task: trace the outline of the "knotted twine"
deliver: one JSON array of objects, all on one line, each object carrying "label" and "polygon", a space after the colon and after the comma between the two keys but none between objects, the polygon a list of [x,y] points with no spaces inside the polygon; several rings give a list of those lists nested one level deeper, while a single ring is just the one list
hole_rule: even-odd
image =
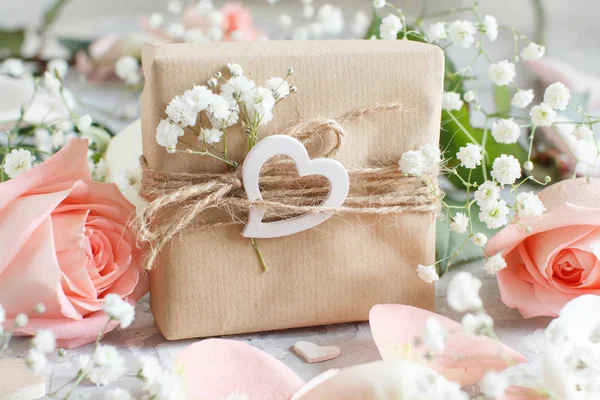
[{"label": "knotted twine", "polygon": [[[294,162],[285,157],[272,157],[262,167],[259,181],[263,201],[249,201],[243,187],[241,165],[225,173],[176,173],[160,171],[150,168],[142,156],[141,160],[142,170],[142,188],[140,194],[149,204],[140,216],[138,237],[150,246],[145,268],[151,269],[161,248],[179,233],[188,228],[204,229],[236,224],[244,224],[250,207],[258,207],[265,210],[264,222],[285,219],[307,213],[322,213],[356,215],[376,215],[437,212],[439,205],[435,179],[403,175],[396,162],[370,167],[347,170],[350,180],[350,192],[343,205],[338,207],[319,205],[329,192],[328,179],[318,175],[299,177]],[[333,145],[329,149],[322,146],[312,157],[333,157],[341,147],[345,132],[341,124],[382,111],[402,111],[402,107],[398,102],[352,111],[337,119],[320,117],[304,120],[290,127],[283,133],[300,141],[306,148],[333,134]],[[223,215],[209,220],[199,218],[214,209],[224,210]]]}]

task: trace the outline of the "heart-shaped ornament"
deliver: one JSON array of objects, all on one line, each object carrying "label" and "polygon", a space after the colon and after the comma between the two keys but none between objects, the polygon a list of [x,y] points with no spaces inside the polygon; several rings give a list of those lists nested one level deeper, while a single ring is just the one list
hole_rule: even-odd
[{"label": "heart-shaped ornament", "polygon": [[[311,160],[305,147],[301,142],[289,136],[283,135],[272,135],[260,141],[247,155],[242,168],[243,185],[249,201],[263,201],[259,186],[259,178],[260,170],[267,160],[278,155],[284,155],[290,157],[295,163],[300,176],[319,175],[326,177],[330,184],[330,191],[320,206],[338,207],[344,203],[349,191],[349,179],[348,174],[343,165],[332,159],[324,158]],[[284,220],[265,223],[261,222],[266,211],[256,207],[250,207],[248,222],[242,234],[246,238],[273,238],[287,236],[315,227],[331,217],[332,213],[305,214]]]},{"label": "heart-shaped ornament", "polygon": [[299,341],[294,344],[293,348],[296,353],[303,357],[306,361],[310,363],[314,363],[321,362],[333,359],[338,357],[340,353],[340,349],[335,346],[321,346],[311,342],[305,341]]}]

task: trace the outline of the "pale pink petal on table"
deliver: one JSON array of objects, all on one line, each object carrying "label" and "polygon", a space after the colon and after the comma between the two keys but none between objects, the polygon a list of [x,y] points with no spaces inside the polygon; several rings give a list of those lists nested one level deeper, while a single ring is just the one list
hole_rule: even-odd
[{"label": "pale pink petal on table", "polygon": [[497,399],[499,400],[548,400],[548,397],[530,388],[511,386],[506,391],[504,396]]},{"label": "pale pink petal on table", "polygon": [[306,383],[280,361],[248,344],[239,341],[222,339],[206,339],[191,345],[181,352],[178,357],[178,364],[182,367],[189,399],[206,400],[218,400],[234,394],[245,395],[251,400],[288,400]]},{"label": "pale pink petal on table", "polygon": [[443,325],[448,332],[448,338],[445,351],[426,365],[437,371],[449,379],[457,382],[464,386],[470,385],[478,382],[487,371],[500,371],[514,364],[526,362],[526,358],[501,343],[492,340],[486,337],[468,335],[464,333],[460,324],[444,316],[414,307],[403,305],[388,304],[375,306],[371,309],[369,320],[374,340],[384,360],[401,357],[420,358],[419,356],[429,350],[424,344],[418,347],[414,346],[415,338],[422,338],[424,333],[426,321],[430,318],[434,318]]}]

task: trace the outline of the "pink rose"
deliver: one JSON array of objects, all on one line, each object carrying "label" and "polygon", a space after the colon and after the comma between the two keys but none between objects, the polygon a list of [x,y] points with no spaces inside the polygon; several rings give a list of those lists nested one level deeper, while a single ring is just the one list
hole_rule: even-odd
[{"label": "pink rose", "polygon": [[[252,15],[249,8],[242,3],[232,2],[228,2],[219,9],[223,17],[223,22],[221,26],[224,36],[223,41],[227,41],[232,40],[231,35],[235,30],[242,34],[242,39],[246,41],[252,41],[257,40],[262,33],[254,27]],[[183,24],[187,29],[194,28],[198,28],[205,29],[208,24],[206,18],[198,14],[194,6],[188,6],[184,11],[182,20]]]},{"label": "pink rose", "polygon": [[[491,255],[502,251],[508,266],[497,274],[502,301],[510,307],[518,309],[525,318],[540,316],[558,316],[561,309],[570,300],[585,294],[593,294],[600,295],[600,193],[600,181],[593,178],[589,184],[585,178],[561,181],[538,193],[547,210],[541,217],[520,220],[519,225],[511,224],[498,233],[489,243],[487,251]],[[525,227],[531,227],[531,233],[527,233]]]},{"label": "pink rose", "polygon": [[[13,323],[9,320],[21,312],[30,314],[30,323],[18,333],[32,335],[40,328],[52,328],[61,347],[74,347],[92,342],[108,319],[102,308],[104,295],[115,293],[134,304],[149,290],[138,259],[140,255],[130,218],[135,215],[135,209],[121,194],[114,184],[96,182],[91,180],[87,162],[88,141],[74,138],[58,153],[43,163],[15,178],[0,184],[0,303],[6,309],[8,321],[6,327]],[[38,302],[45,304],[46,312],[41,315],[31,315],[32,311]]]}]

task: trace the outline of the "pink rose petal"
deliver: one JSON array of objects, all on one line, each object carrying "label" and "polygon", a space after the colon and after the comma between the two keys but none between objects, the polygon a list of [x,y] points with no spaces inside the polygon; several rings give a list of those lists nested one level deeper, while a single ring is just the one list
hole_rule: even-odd
[{"label": "pink rose petal", "polygon": [[373,337],[384,360],[416,352],[415,358],[421,358],[418,356],[428,350],[426,346],[414,347],[414,338],[422,338],[426,321],[430,318],[436,318],[448,332],[448,338],[445,352],[426,365],[437,371],[449,379],[457,382],[464,386],[470,385],[478,382],[485,373],[491,370],[500,371],[512,365],[507,360],[514,364],[528,361],[523,356],[502,344],[482,336],[471,336],[464,333],[460,324],[450,319],[438,314],[410,306],[389,304],[390,305],[376,305],[371,309],[369,319]]},{"label": "pink rose petal", "polygon": [[207,400],[218,400],[234,394],[245,395],[251,400],[289,400],[295,392],[303,386],[305,382],[281,362],[266,353],[243,342],[224,339],[206,339],[191,345],[181,352],[178,357],[178,362],[183,368],[184,378],[189,398]]}]

